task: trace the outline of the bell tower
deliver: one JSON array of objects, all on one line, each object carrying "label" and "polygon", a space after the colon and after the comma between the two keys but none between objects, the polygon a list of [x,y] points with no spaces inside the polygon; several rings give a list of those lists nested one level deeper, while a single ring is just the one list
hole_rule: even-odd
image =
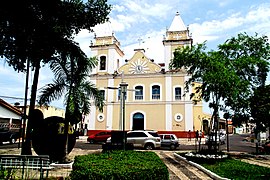
[{"label": "bell tower", "polygon": [[107,22],[99,26],[99,31],[96,31],[94,37],[94,41],[91,41],[90,47],[91,51],[91,55],[97,57],[98,61],[98,65],[93,69],[92,73],[95,74],[101,74],[99,75],[108,74],[112,74],[119,68],[120,62],[122,59],[124,55],[123,51],[120,48],[120,43],[115,36],[114,32],[111,29],[110,23],[108,22]]},{"label": "bell tower", "polygon": [[165,71],[168,71],[169,69],[169,64],[171,60],[173,57],[173,53],[175,50],[175,49],[186,46],[191,46],[193,40],[190,34],[189,35],[189,31],[188,27],[186,27],[178,12],[177,12],[169,28],[169,29],[166,30],[166,35],[164,36],[163,43],[165,51],[164,53]]}]

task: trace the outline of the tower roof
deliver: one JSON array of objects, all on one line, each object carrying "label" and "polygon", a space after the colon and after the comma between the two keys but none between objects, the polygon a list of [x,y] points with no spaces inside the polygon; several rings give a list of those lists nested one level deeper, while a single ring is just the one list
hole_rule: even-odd
[{"label": "tower roof", "polygon": [[170,27],[169,27],[168,31],[182,31],[187,29],[181,17],[180,16],[179,12],[177,12],[172,22]]}]

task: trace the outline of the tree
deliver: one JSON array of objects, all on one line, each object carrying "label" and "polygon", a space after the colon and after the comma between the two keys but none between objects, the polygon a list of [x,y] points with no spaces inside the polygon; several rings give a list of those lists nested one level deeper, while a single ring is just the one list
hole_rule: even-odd
[{"label": "tree", "polygon": [[[89,80],[89,75],[91,70],[97,63],[97,58],[91,58],[89,59],[85,56],[79,56],[85,53],[80,52],[77,57],[72,54],[62,54],[58,57],[61,59],[54,60],[50,62],[50,66],[55,76],[53,83],[48,84],[41,89],[41,93],[39,101],[40,105],[49,104],[51,101],[56,100],[63,96],[65,97],[64,100],[66,106],[65,117],[65,128],[64,132],[65,138],[64,157],[66,157],[68,148],[68,133],[69,123],[74,124],[78,123],[81,119],[83,114],[87,115],[90,113],[90,109],[92,98],[95,104],[101,112],[103,109],[103,98],[100,93],[98,89]],[[66,158],[62,160],[65,161]]]},{"label": "tree", "polygon": [[233,111],[237,113],[243,117],[250,115],[250,99],[253,95],[254,89],[265,86],[265,83],[269,69],[270,48],[267,36],[263,36],[259,37],[257,33],[253,36],[249,36],[245,33],[241,33],[236,37],[229,39],[223,44],[218,47],[220,52],[225,58],[231,68],[233,68],[239,78],[241,83],[239,87],[239,91],[235,96],[229,95],[226,100],[226,105],[230,106]]},{"label": "tree", "polygon": [[255,122],[257,131],[265,131],[267,127],[270,128],[270,85],[265,85],[267,86],[259,87],[255,90],[254,94],[251,98],[251,106],[250,104],[251,110],[251,115],[253,119],[253,122]]},{"label": "tree", "polygon": [[72,41],[75,35],[79,33],[81,29],[86,29],[91,30],[96,24],[105,22],[110,11],[111,7],[107,4],[107,0],[88,0],[87,2],[80,0],[40,0],[38,1],[26,0],[2,2],[0,6],[1,15],[0,20],[1,27],[0,34],[0,55],[5,58],[9,65],[14,67],[15,71],[24,72],[26,68],[25,66],[27,61],[30,61],[31,67],[35,71],[31,91],[31,96],[28,121],[26,139],[22,149],[22,154],[31,154],[31,149],[30,136],[32,116],[35,105],[39,73],[41,63],[47,63],[52,60],[60,53],[66,51],[65,47],[76,46]]},{"label": "tree", "polygon": [[196,87],[196,92],[191,94],[191,98],[199,97],[209,103],[209,105],[213,110],[211,121],[211,127],[213,126],[216,131],[218,128],[218,115],[220,110],[224,111],[228,108],[236,112],[240,110],[244,112],[248,110],[249,105],[248,101],[253,92],[253,87],[264,85],[269,67],[268,59],[269,61],[270,50],[267,37],[266,36],[258,37],[257,34],[253,37],[248,36],[245,32],[237,36],[227,40],[224,44],[218,46],[218,50],[206,52],[206,47],[205,43],[178,49],[174,52],[174,57],[170,65],[171,68],[184,68],[191,77],[186,83],[185,89],[188,91],[191,84],[195,82],[200,82],[201,86]]}]

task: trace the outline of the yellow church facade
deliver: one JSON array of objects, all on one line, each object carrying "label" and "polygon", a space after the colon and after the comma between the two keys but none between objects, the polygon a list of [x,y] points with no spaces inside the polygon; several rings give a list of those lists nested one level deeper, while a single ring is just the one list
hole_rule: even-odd
[{"label": "yellow church facade", "polygon": [[[173,57],[173,53],[176,48],[192,45],[192,38],[189,33],[189,29],[184,24],[179,14],[177,12],[171,24],[167,30],[163,40],[164,50],[164,62],[160,63],[156,63],[151,57],[147,57],[144,50],[139,48],[134,50],[134,55],[121,64],[125,53],[121,50],[120,43],[116,38],[112,32],[104,35],[97,35],[90,46],[92,55],[98,58],[99,64],[92,72],[90,79],[101,91],[104,97],[105,106],[103,112],[99,112],[95,106],[91,106],[91,113],[87,116],[85,120],[88,130],[92,131],[99,130],[120,130],[124,128],[126,130],[147,130],[183,132],[201,130],[203,125],[202,117],[207,116],[203,113],[201,101],[196,104],[190,99],[190,94],[184,95],[185,82],[190,78],[184,70],[176,70],[168,68],[170,61]],[[120,85],[128,86],[126,92],[121,101],[121,96]],[[189,87],[191,92],[194,87]]]}]

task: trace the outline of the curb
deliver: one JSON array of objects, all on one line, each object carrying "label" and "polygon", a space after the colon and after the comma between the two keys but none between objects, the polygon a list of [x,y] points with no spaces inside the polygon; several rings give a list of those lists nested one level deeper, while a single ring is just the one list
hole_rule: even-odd
[{"label": "curb", "polygon": [[184,157],[181,156],[176,153],[174,153],[174,156],[184,161],[193,166],[194,166],[210,176],[211,178],[219,180],[231,180],[227,178],[224,178],[216,174],[200,165],[191,161],[189,161]]}]

